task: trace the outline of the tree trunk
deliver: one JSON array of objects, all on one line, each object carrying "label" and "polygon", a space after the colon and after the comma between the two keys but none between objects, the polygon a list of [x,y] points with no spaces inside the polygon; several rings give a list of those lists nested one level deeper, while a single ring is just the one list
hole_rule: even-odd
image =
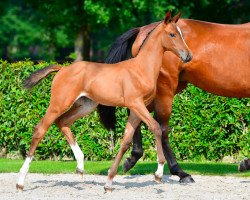
[{"label": "tree trunk", "polygon": [[7,44],[6,44],[4,49],[3,60],[11,60],[10,57],[10,46]]},{"label": "tree trunk", "polygon": [[79,61],[84,60],[89,61],[90,59],[90,53],[91,43],[90,30],[88,26],[83,26],[85,27],[80,28],[79,33],[78,31],[77,37],[75,41],[75,51],[76,57],[75,61]]}]

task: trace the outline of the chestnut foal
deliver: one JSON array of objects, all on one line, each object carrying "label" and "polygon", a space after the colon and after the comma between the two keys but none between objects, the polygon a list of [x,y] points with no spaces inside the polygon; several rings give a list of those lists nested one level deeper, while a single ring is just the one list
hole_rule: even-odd
[{"label": "chestnut foal", "polygon": [[171,51],[182,59],[183,63],[191,60],[191,54],[189,49],[183,39],[178,28],[175,23],[179,20],[179,14],[171,19],[171,12],[167,12],[164,22],[159,23],[156,27],[150,34],[140,52],[135,58],[115,64],[105,64],[89,62],[76,62],[67,67],[55,66],[50,66],[37,71],[32,74],[26,79],[25,84],[26,88],[31,88],[50,73],[58,71],[52,82],[50,104],[45,115],[35,128],[30,149],[27,157],[20,171],[18,180],[16,185],[18,190],[23,190],[24,184],[24,180],[27,174],[36,148],[53,122],[55,122],[65,135],[73,151],[78,163],[77,171],[83,173],[83,153],[72,136],[70,126],[75,120],[80,118],[94,110],[98,104],[113,106],[124,106],[130,108],[130,114],[128,118],[124,135],[119,152],[112,166],[109,171],[107,181],[104,188],[106,192],[111,192],[113,179],[116,174],[118,166],[124,154],[131,144],[135,128],[139,125],[141,121],[145,122],[153,133],[156,139],[158,162],[162,164],[166,161],[163,154],[161,139],[162,134],[160,126],[152,117],[146,107],[154,99],[156,91],[156,84],[162,63],[162,58],[165,51]]}]

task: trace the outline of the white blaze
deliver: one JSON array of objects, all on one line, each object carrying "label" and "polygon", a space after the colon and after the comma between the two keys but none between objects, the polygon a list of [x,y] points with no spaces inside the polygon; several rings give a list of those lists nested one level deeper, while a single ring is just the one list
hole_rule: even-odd
[{"label": "white blaze", "polygon": [[177,26],[177,29],[185,45],[187,46],[187,45],[183,37],[183,35],[180,28]]}]

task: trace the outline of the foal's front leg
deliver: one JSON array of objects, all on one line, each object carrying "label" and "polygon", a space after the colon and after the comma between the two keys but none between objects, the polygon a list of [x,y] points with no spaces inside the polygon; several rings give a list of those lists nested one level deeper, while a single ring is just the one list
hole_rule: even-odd
[{"label": "foal's front leg", "polygon": [[123,166],[123,170],[125,173],[130,170],[130,169],[134,167],[134,166],[137,162],[143,155],[142,139],[141,128],[141,124],[139,124],[135,131],[133,138],[133,144],[131,153],[130,157],[126,158],[124,161]]},{"label": "foal's front leg", "polygon": [[132,112],[131,111],[126,125],[126,127],[125,132],[122,140],[120,149],[118,153],[112,166],[109,171],[107,181],[104,187],[105,191],[106,192],[110,193],[112,190],[112,182],[115,175],[116,175],[119,164],[125,152],[126,152],[130,145],[132,141],[135,130],[136,127],[140,124],[141,120]]},{"label": "foal's front leg", "polygon": [[156,120],[152,117],[143,102],[144,101],[137,101],[136,104],[134,104],[133,108],[129,108],[145,123],[146,123],[149,128],[153,133],[155,135],[156,141],[157,151],[158,163],[162,165],[165,163],[165,158],[163,153],[162,144],[162,140],[161,142],[162,136],[162,131],[160,126]]}]

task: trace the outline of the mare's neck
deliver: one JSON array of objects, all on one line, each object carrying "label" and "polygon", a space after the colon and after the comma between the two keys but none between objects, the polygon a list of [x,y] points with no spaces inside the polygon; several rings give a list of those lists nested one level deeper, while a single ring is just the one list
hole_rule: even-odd
[{"label": "mare's neck", "polygon": [[137,60],[139,64],[139,66],[142,71],[147,77],[152,78],[156,81],[158,77],[162,63],[162,58],[164,53],[164,49],[162,45],[161,36],[163,30],[162,23],[161,23],[150,33],[138,54],[135,58],[135,60]]}]

